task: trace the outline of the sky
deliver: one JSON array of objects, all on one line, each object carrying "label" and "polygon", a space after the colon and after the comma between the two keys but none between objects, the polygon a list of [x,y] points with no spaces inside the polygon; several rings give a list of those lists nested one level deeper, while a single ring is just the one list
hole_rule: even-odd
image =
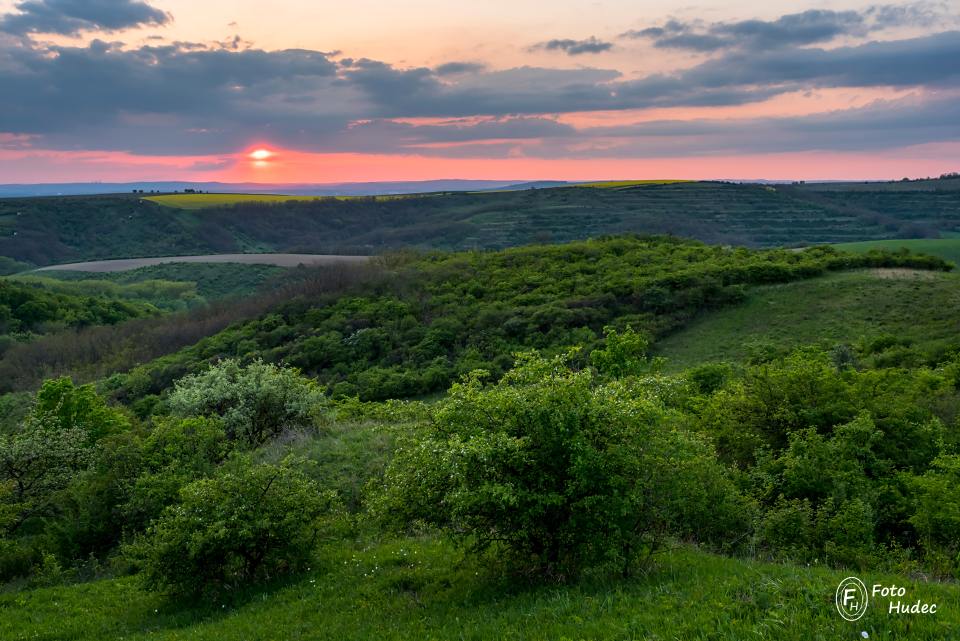
[{"label": "sky", "polygon": [[172,180],[283,183],[315,183],[428,179],[567,180],[680,178],[811,180],[922,177],[960,170],[960,0],[894,2],[771,0],[765,3],[704,0],[683,4],[662,0],[486,0],[479,2],[436,0],[324,2],[289,0],[0,0],[0,183]]}]

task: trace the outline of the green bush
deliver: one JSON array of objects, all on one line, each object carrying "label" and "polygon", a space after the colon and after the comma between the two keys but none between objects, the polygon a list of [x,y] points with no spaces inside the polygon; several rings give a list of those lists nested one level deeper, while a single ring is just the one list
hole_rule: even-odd
[{"label": "green bush", "polygon": [[142,580],[148,588],[172,594],[213,597],[255,583],[271,579],[300,569],[312,554],[321,518],[330,511],[334,501],[333,493],[323,491],[300,470],[287,463],[276,466],[242,460],[212,478],[195,481],[182,488],[180,503],[167,508],[146,534],[126,549],[142,568]]},{"label": "green bush", "polygon": [[180,417],[217,417],[221,419],[228,437],[252,447],[259,445],[287,430],[307,428],[313,424],[312,411],[322,395],[314,382],[301,376],[298,370],[257,361],[243,367],[235,360],[224,360],[199,374],[179,379],[168,400],[171,413]]},{"label": "green bush", "polygon": [[386,473],[383,492],[374,499],[375,511],[396,528],[419,522],[441,528],[476,552],[499,547],[520,567],[552,579],[570,578],[587,566],[609,564],[627,573],[634,562],[657,550],[673,535],[709,541],[735,537],[746,531],[747,510],[714,458],[711,449],[694,435],[672,429],[667,411],[647,394],[624,383],[598,384],[590,370],[571,371],[564,358],[549,360],[530,354],[518,356],[519,365],[494,386],[484,387],[478,374],[455,386],[424,433],[400,445]]}]

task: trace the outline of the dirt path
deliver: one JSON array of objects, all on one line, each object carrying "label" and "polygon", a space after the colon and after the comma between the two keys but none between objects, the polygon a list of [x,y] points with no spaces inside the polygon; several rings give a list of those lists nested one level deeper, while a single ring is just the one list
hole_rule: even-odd
[{"label": "dirt path", "polygon": [[168,263],[225,263],[262,264],[286,267],[295,267],[299,265],[323,265],[349,263],[362,263],[368,261],[371,257],[363,256],[297,254],[278,254],[229,254],[163,257],[105,260],[53,265],[40,268],[35,271],[53,271],[115,272]]}]

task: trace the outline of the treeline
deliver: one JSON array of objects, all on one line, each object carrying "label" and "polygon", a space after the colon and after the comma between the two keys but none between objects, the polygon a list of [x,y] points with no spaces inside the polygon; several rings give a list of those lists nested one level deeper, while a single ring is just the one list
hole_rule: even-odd
[{"label": "treeline", "polygon": [[39,283],[23,282],[0,279],[0,355],[16,340],[26,340],[33,336],[47,334],[68,328],[75,329],[92,326],[114,325],[125,320],[153,315],[160,311],[154,306],[144,301],[124,299],[118,296],[104,296],[102,292],[85,291],[75,288],[70,291],[56,291]]},{"label": "treeline", "polygon": [[274,287],[248,296],[217,301],[182,312],[136,319],[110,326],[103,324],[58,332],[9,345],[0,358],[0,393],[37,389],[44,379],[68,375],[78,380],[93,381],[175,352],[223,330],[233,324],[260,316],[273,307],[285,301],[301,296],[313,298],[322,295],[346,291],[358,285],[381,277],[384,268],[372,263],[368,266],[335,266],[294,270],[276,282]]},{"label": "treeline", "polygon": [[552,354],[578,344],[591,349],[600,343],[604,326],[631,327],[657,337],[677,328],[704,311],[743,300],[748,286],[814,277],[831,270],[902,266],[924,269],[949,269],[951,265],[937,258],[904,253],[845,254],[824,246],[800,251],[720,247],[668,237],[613,237],[558,246],[536,246],[493,252],[429,253],[404,265],[392,278],[350,295],[303,297],[275,306],[262,318],[238,324],[185,349],[112,378],[106,386],[116,398],[128,401],[155,397],[181,376],[220,358],[260,359],[291,364],[316,377],[333,397],[359,396],[362,400],[413,397],[445,390],[453,380],[475,369],[488,369],[496,379],[512,366],[514,353],[533,348]]}]

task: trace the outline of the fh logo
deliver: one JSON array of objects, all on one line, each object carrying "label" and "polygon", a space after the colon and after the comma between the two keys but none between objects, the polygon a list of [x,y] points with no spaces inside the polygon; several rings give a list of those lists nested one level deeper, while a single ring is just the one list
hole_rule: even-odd
[{"label": "fh logo", "polygon": [[839,584],[836,594],[836,606],[841,616],[848,621],[857,621],[865,614],[868,603],[868,592],[866,586],[857,577],[847,577]]}]

